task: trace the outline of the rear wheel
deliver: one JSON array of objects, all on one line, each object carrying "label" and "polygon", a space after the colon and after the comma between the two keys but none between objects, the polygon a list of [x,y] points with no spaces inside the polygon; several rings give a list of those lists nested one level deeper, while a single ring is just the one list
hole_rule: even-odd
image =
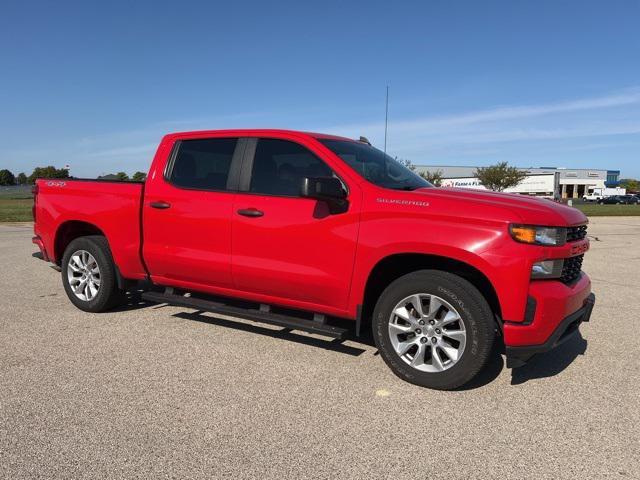
[{"label": "rear wheel", "polygon": [[107,240],[102,236],[88,236],[75,239],[70,243],[65,251],[62,261],[61,269],[63,286],[71,302],[79,309],[90,312],[103,312],[115,306],[122,301],[123,292],[118,289],[116,279],[115,268]]},{"label": "rear wheel", "polygon": [[484,298],[472,284],[458,276],[445,272],[430,270],[423,270],[408,274],[391,283],[380,296],[374,311],[373,328],[375,341],[383,359],[396,375],[411,383],[430,388],[447,390],[459,387],[471,380],[484,366],[490,354],[495,335],[495,324],[492,311]]}]

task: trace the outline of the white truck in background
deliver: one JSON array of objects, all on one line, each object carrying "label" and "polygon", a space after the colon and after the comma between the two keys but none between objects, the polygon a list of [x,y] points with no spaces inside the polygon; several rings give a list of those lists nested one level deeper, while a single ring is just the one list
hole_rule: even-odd
[{"label": "white truck in background", "polygon": [[602,199],[610,196],[619,195],[626,195],[626,189],[621,187],[609,188],[602,188],[590,187],[587,194],[582,197],[585,202],[594,201],[598,201]]}]

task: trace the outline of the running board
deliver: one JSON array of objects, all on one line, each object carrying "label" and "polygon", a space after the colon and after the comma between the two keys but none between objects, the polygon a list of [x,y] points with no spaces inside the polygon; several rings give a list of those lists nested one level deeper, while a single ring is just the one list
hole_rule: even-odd
[{"label": "running board", "polygon": [[166,303],[172,305],[191,308],[198,310],[237,317],[257,322],[275,325],[295,330],[299,330],[339,339],[345,339],[349,330],[320,322],[297,317],[274,313],[262,310],[237,307],[223,303],[172,294],[156,292],[146,292],[142,294],[142,299],[155,303]]}]

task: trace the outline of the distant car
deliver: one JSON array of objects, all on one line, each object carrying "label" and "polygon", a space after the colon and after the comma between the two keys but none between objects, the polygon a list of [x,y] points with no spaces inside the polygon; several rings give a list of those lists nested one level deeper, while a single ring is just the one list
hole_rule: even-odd
[{"label": "distant car", "polygon": [[599,204],[640,204],[640,197],[633,195],[615,195],[603,198],[598,201]]},{"label": "distant car", "polygon": [[639,204],[640,202],[640,198],[636,195],[624,195],[620,196],[622,203],[627,204]]}]

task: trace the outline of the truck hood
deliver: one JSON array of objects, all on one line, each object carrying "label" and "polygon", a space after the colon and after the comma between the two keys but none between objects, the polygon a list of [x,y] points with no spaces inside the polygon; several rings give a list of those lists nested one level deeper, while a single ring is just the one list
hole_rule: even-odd
[{"label": "truck hood", "polygon": [[[570,226],[588,223],[587,217],[579,210],[552,201],[547,199],[531,197],[519,194],[512,194],[457,188],[441,187],[439,188],[424,188],[411,192],[413,198],[417,201],[437,202],[441,200],[445,203],[458,206],[461,212],[477,218],[479,211],[495,212],[497,210],[510,212],[514,217],[512,221],[527,224],[551,226]],[[486,206],[490,208],[473,208]]]}]

